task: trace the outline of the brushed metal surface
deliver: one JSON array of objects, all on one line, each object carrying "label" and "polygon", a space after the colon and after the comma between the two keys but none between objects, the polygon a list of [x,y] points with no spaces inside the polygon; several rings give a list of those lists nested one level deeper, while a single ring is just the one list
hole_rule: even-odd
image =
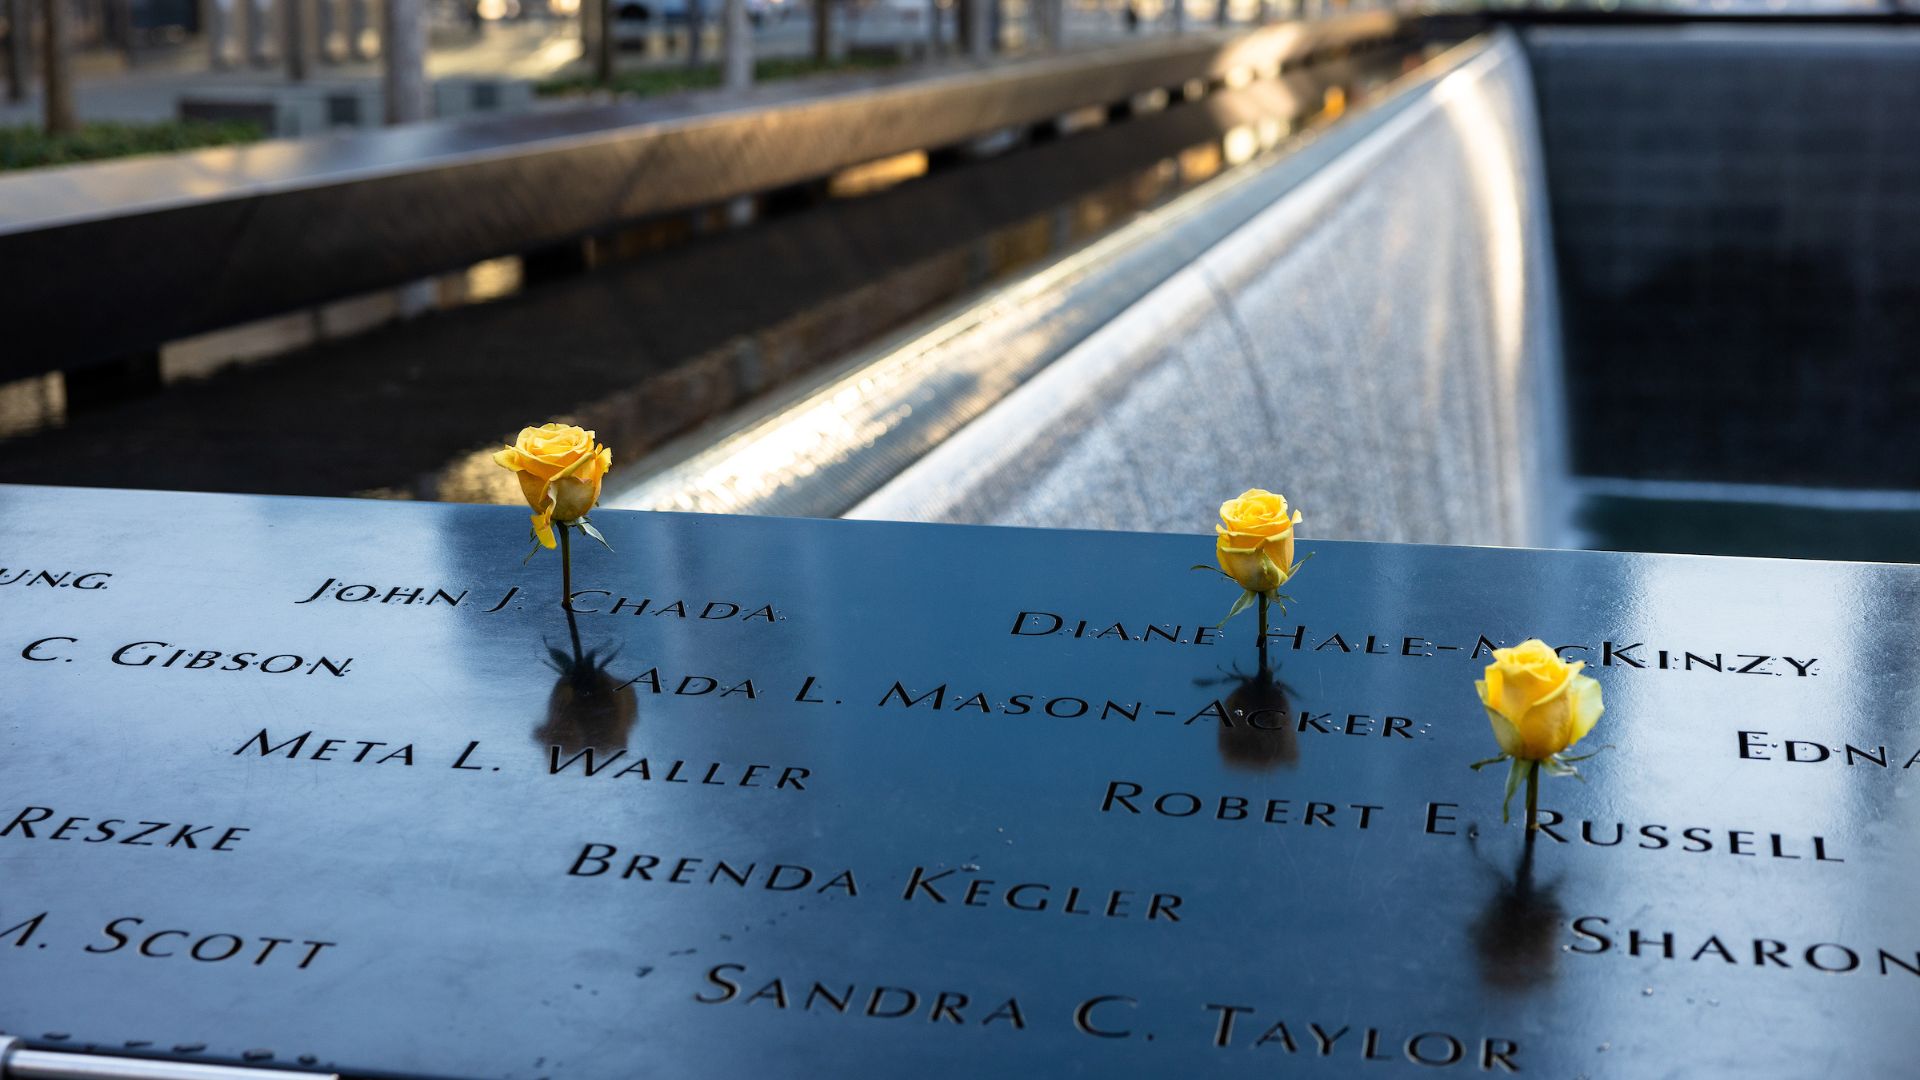
[{"label": "brushed metal surface", "polygon": [[86,1052],[56,1052],[21,1049],[17,1037],[0,1036],[0,1080],[283,1080],[290,1076],[322,1080],[338,1080],[337,1076],[306,1071],[291,1073],[286,1070],[136,1058]]}]

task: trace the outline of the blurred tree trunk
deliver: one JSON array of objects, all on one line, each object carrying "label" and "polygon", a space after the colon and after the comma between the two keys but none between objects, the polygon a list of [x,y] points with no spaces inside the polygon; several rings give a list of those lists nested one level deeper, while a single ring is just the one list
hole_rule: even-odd
[{"label": "blurred tree trunk", "polygon": [[382,41],[383,83],[386,101],[386,118],[389,125],[428,119],[429,110],[429,87],[426,74],[427,32],[425,7],[422,0],[386,0],[383,9]]},{"label": "blurred tree trunk", "polygon": [[831,58],[831,0],[812,0],[812,55],[815,63],[825,65]]},{"label": "blurred tree trunk", "polygon": [[297,83],[305,81],[308,77],[307,50],[306,3],[302,0],[281,0],[283,61],[289,81]]},{"label": "blurred tree trunk", "polygon": [[44,123],[48,134],[69,134],[78,129],[74,107],[69,52],[70,26],[66,0],[44,0],[43,69],[44,83]]},{"label": "blurred tree trunk", "polygon": [[7,101],[16,103],[25,100],[27,83],[29,76],[29,54],[31,27],[31,17],[28,0],[6,0],[6,12],[8,24],[7,53]]},{"label": "blurred tree trunk", "polygon": [[611,86],[616,73],[615,54],[616,43],[613,29],[616,15],[615,0],[585,0],[583,7],[583,18],[588,4],[596,14],[593,41],[594,72],[596,82],[604,86]]},{"label": "blurred tree trunk", "polygon": [[698,68],[704,60],[704,31],[706,23],[706,12],[703,0],[687,0],[687,16],[688,38],[687,58],[689,67]]},{"label": "blurred tree trunk", "polygon": [[245,62],[251,66],[263,68],[267,66],[266,45],[267,13],[264,0],[236,0],[236,12],[244,12],[244,24],[245,44],[244,50]]},{"label": "blurred tree trunk", "polygon": [[368,4],[371,0],[347,0],[347,45],[346,54],[350,59],[358,60],[367,59],[364,42],[365,35],[368,28]]},{"label": "blurred tree trunk", "polygon": [[722,53],[723,85],[729,89],[744,89],[752,84],[754,75],[754,50],[753,29],[745,0],[724,0]]},{"label": "blurred tree trunk", "polygon": [[335,55],[332,51],[332,41],[338,28],[338,21],[335,0],[315,0],[315,27],[313,56],[320,65],[332,65],[335,61]]},{"label": "blurred tree trunk", "polygon": [[969,11],[965,48],[967,52],[974,57],[984,59],[991,54],[995,37],[996,23],[995,12],[996,0],[959,0]]},{"label": "blurred tree trunk", "polygon": [[227,68],[226,55],[232,20],[228,9],[221,0],[200,0],[199,8],[202,14],[202,30],[206,43],[209,66],[213,71]]}]

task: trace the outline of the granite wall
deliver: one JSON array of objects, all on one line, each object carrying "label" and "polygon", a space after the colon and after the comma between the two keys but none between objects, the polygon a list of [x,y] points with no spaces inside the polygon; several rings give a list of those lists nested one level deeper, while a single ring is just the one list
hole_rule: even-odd
[{"label": "granite wall", "polygon": [[1920,30],[1792,26],[1541,29],[1526,38],[1537,82],[1562,295],[1576,472],[1608,477],[1876,488],[1920,488],[1920,251]]}]

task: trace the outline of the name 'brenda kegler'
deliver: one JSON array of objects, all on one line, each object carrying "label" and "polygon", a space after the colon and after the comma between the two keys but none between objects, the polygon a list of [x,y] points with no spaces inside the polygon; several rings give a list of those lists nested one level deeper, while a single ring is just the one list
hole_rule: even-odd
[{"label": "name 'brenda kegler'", "polygon": [[[979,864],[943,868],[916,865],[887,879],[882,892],[918,909],[1002,909],[1026,913],[1179,923],[1183,897],[1171,892],[986,877]],[[582,845],[567,871],[567,876],[663,885],[691,885],[773,892],[807,892],[852,898],[864,895],[852,868],[817,868],[797,863],[747,861],[699,856],[665,856],[649,853],[624,853],[614,844],[592,842]]]}]

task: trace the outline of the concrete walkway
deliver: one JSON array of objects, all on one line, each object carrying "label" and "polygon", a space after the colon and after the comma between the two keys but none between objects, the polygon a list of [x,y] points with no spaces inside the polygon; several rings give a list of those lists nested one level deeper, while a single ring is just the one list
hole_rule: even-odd
[{"label": "concrete walkway", "polygon": [[[75,57],[76,106],[82,120],[155,121],[174,118],[180,95],[203,91],[287,85],[283,70],[237,67],[222,71],[209,71],[204,47],[185,46],[142,55],[134,67],[119,53],[83,53]],[[429,52],[428,66],[430,78],[490,77],[535,80],[548,78],[581,55],[578,33],[571,23],[492,24],[480,38],[438,46]],[[313,66],[307,85],[322,87],[379,86],[380,68],[377,60]],[[26,102],[0,105],[0,125],[37,124],[42,119],[37,85]]]}]

